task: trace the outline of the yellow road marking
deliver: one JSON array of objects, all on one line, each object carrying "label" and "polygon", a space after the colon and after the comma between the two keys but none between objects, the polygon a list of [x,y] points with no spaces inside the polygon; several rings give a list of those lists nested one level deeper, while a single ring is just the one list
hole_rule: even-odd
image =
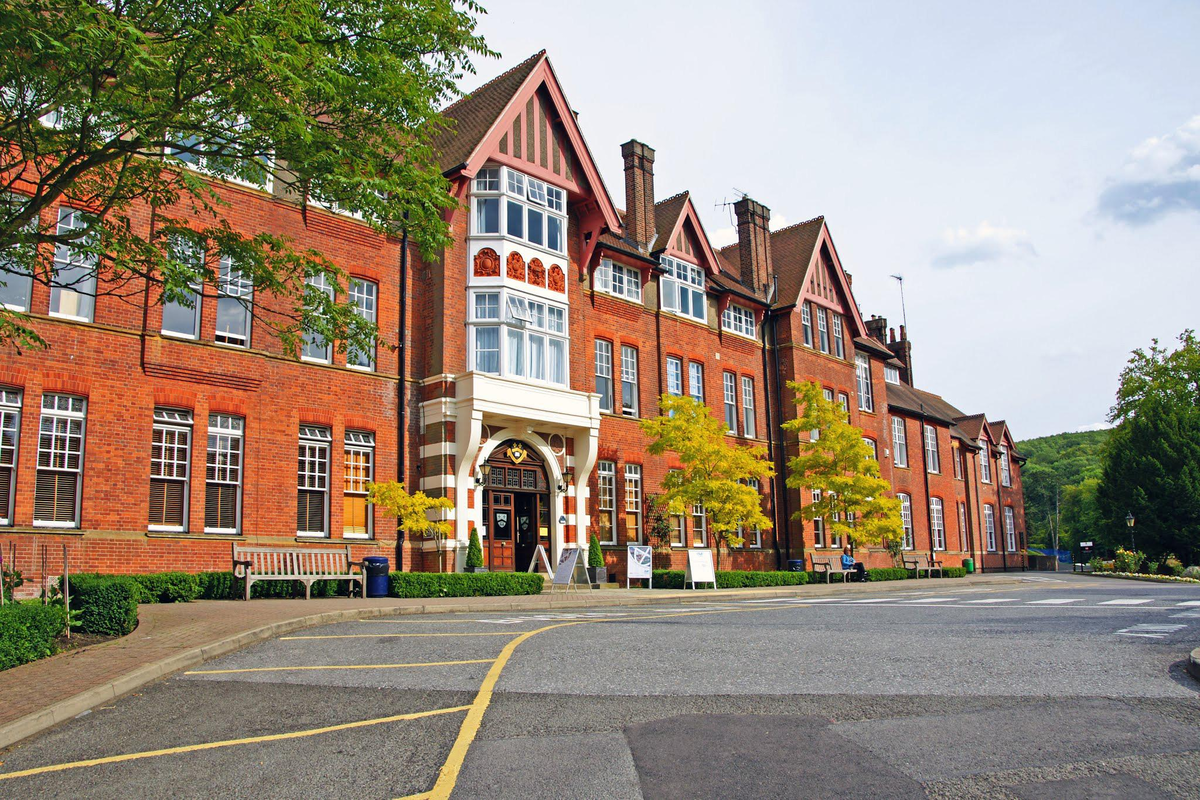
[{"label": "yellow road marking", "polygon": [[389,723],[455,713],[469,710],[470,706],[457,706],[428,711],[408,713],[293,732],[211,742],[70,762],[4,773],[0,773],[0,781],[63,771],[76,768],[97,766],[163,756],[187,753],[241,745],[280,741],[310,737],[316,735]]},{"label": "yellow road marking", "polygon": [[495,659],[481,659],[412,663],[360,665],[338,665],[304,666],[270,667],[230,669],[202,670],[188,671],[183,675],[209,675],[243,673],[288,671],[330,670],[393,669],[492,663]]},{"label": "yellow road marking", "polygon": [[513,632],[507,631],[494,632],[441,633],[396,633],[360,634],[320,635],[286,636],[279,640],[303,640],[336,639],[379,638],[437,637],[493,636],[513,636]]}]

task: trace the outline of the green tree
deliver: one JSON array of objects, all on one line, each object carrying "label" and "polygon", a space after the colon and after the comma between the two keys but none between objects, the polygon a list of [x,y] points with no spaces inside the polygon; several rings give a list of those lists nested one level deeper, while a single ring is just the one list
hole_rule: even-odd
[{"label": "green tree", "polygon": [[424,536],[435,541],[438,553],[439,572],[443,567],[442,543],[453,530],[453,524],[451,520],[431,518],[430,514],[455,508],[450,498],[429,496],[422,491],[410,494],[400,482],[389,481],[381,483],[368,483],[367,502],[376,505],[397,518],[397,530]]},{"label": "green tree", "polygon": [[[346,302],[346,274],[321,255],[281,235],[238,232],[229,219],[230,206],[193,165],[216,177],[266,187],[306,214],[310,200],[360,215],[379,230],[395,234],[401,226],[427,254],[449,241],[441,211],[452,203],[432,145],[446,124],[438,109],[457,94],[457,81],[472,69],[471,57],[492,55],[473,27],[482,8],[471,0],[425,0],[414,4],[379,0],[117,0],[0,0],[0,245],[10,271],[29,273],[42,285],[55,281],[54,248],[69,245],[97,276],[96,292],[140,299],[149,283],[168,301],[189,301],[193,285],[214,286],[218,252],[232,257],[259,297],[274,298],[271,305],[255,301],[255,314],[294,353],[306,332],[344,347],[364,348],[377,334]],[[45,345],[25,316],[0,308],[0,342],[20,347]],[[60,230],[50,210],[62,202],[84,211],[75,228]],[[196,261],[168,244],[182,240],[203,246],[210,257]],[[336,291],[333,297],[306,289],[306,280],[320,276]]]},{"label": "green tree", "polygon": [[716,567],[720,566],[721,548],[739,547],[744,541],[740,532],[750,527],[771,528],[772,524],[763,512],[761,496],[751,483],[764,481],[774,473],[764,448],[738,445],[727,436],[728,428],[711,414],[707,406],[691,398],[664,394],[660,399],[660,416],[641,420],[641,428],[651,441],[647,451],[658,456],[670,451],[678,455],[680,467],[669,471],[662,483],[664,497],[672,513],[683,514],[696,505],[702,505],[708,518],[708,529],[716,544]]},{"label": "green tree", "polygon": [[587,566],[594,568],[605,567],[604,555],[596,534],[592,533],[589,539],[589,544],[587,556]]},{"label": "green tree", "polygon": [[[1024,493],[1025,513],[1031,545],[1052,547],[1054,530],[1060,533],[1059,547],[1071,549],[1078,541],[1096,538],[1095,518],[1086,504],[1080,504],[1084,496],[1077,491],[1086,481],[1099,479],[1102,469],[1101,454],[1110,432],[1103,430],[1060,434],[1017,442],[1017,450],[1029,460],[1022,466],[1021,477]],[[1074,499],[1069,505],[1068,494]]]},{"label": "green tree", "polygon": [[[1122,373],[1116,399],[1109,420],[1116,424],[1104,453],[1102,474],[1097,490],[1097,502],[1102,523],[1102,540],[1111,545],[1130,545],[1130,549],[1143,550],[1156,558],[1168,552],[1178,553],[1194,564],[1200,554],[1200,343],[1189,329],[1179,336],[1179,347],[1172,351],[1159,346],[1156,339],[1148,350],[1135,350]],[[1137,525],[1130,532],[1124,518],[1131,512]]]},{"label": "green tree", "polygon": [[[826,529],[834,537],[846,536],[853,545],[878,545],[884,540],[897,540],[903,537],[899,500],[885,496],[891,491],[888,482],[880,477],[879,464],[872,456],[870,447],[863,441],[863,431],[849,423],[847,414],[838,403],[825,399],[820,385],[814,382],[788,383],[789,388],[796,393],[796,403],[803,410],[798,418],[784,423],[784,430],[799,435],[798,454],[788,461],[787,487],[799,490],[819,490],[821,499],[805,505],[793,516],[806,520],[823,518]],[[810,437],[811,431],[817,431],[817,438]]]}]

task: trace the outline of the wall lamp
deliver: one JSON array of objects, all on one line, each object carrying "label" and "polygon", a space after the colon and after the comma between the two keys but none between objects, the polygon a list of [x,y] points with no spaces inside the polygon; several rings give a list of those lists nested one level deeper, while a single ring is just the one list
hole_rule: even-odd
[{"label": "wall lamp", "polygon": [[574,475],[573,469],[568,468],[563,470],[562,477],[563,475],[563,480],[558,485],[557,490],[561,493],[566,493],[567,487],[573,485]]},{"label": "wall lamp", "polygon": [[475,480],[476,486],[483,486],[487,485],[491,470],[491,465],[485,462],[477,469]]}]

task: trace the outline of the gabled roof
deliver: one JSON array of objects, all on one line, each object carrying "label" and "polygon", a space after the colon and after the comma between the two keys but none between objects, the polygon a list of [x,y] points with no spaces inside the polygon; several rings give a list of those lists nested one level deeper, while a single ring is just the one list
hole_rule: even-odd
[{"label": "gabled roof", "polygon": [[566,144],[573,152],[582,174],[574,176],[580,186],[586,184],[595,200],[599,215],[609,230],[619,230],[621,221],[577,122],[576,116],[569,104],[544,49],[445,109],[443,113],[456,124],[436,137],[434,145],[440,152],[439,164],[447,175],[459,169],[468,176],[473,176],[499,144],[506,131],[502,125],[509,117],[521,113],[516,110],[522,101],[531,101],[539,87],[543,89],[566,137]]},{"label": "gabled roof", "polygon": [[443,171],[450,171],[464,164],[478,147],[495,122],[535,68],[547,54],[542,50],[516,66],[481,86],[442,111],[454,123],[436,137],[434,144],[439,153],[439,164]]},{"label": "gabled roof", "polygon": [[1005,420],[1001,420],[996,422],[989,422],[988,425],[989,432],[996,443],[1003,444],[1007,432]]},{"label": "gabled roof", "polygon": [[962,412],[940,396],[902,383],[888,385],[886,389],[889,407],[931,418],[947,426],[952,437],[969,446],[975,448],[973,435],[959,423],[964,419]]},{"label": "gabled roof", "polygon": [[772,255],[779,281],[779,300],[786,304],[795,303],[803,290],[805,278],[825,225],[825,217],[819,216],[812,219],[772,232],[771,239]]},{"label": "gabled roof", "polygon": [[978,440],[982,434],[984,426],[986,422],[985,415],[981,414],[976,414],[959,417],[956,421],[957,423],[973,440]]},{"label": "gabled roof", "polygon": [[656,234],[655,241],[651,243],[651,250],[657,251],[664,249],[669,246],[671,238],[678,226],[682,214],[690,196],[689,192],[686,190],[671,197],[655,203],[655,228]]}]

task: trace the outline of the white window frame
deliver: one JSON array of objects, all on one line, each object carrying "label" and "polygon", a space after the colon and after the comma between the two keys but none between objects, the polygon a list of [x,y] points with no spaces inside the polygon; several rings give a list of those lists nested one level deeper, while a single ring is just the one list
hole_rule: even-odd
[{"label": "white window frame", "polygon": [[[265,174],[265,179],[263,183],[259,183],[233,175],[222,175],[209,168],[207,155],[200,154],[192,154],[180,155],[180,149],[168,145],[165,149],[166,154],[173,157],[189,169],[201,173],[218,180],[268,193],[273,193],[275,160],[273,154],[254,159],[262,161]],[[231,122],[231,127],[242,128],[248,124],[247,118],[243,115],[238,115]]]},{"label": "white window frame", "polygon": [[833,354],[840,359],[845,359],[845,347],[843,319],[842,315],[836,312],[830,312],[832,317],[833,345]]},{"label": "white window frame", "polygon": [[985,526],[987,551],[991,553],[997,553],[997,549],[995,515],[993,504],[984,504],[984,522]]},{"label": "white window frame", "polygon": [[861,411],[874,412],[873,391],[869,358],[866,354],[858,353],[855,357],[855,366],[858,401],[858,409]]},{"label": "white window frame", "polygon": [[[639,545],[642,541],[642,466],[637,464],[626,464],[624,470],[625,486],[625,525],[627,541]],[[635,531],[635,538],[629,538],[628,533],[631,528]],[[631,514],[634,521],[633,527],[629,523]]]},{"label": "white window frame", "polygon": [[822,353],[829,354],[831,353],[828,317],[828,311],[823,307],[817,305],[816,312],[816,316],[818,335],[818,348]]},{"label": "white window frame", "polygon": [[884,378],[886,383],[897,385],[900,383],[900,378],[899,369],[893,365],[884,363]]},{"label": "white window frame", "polygon": [[13,510],[15,506],[16,480],[20,439],[23,393],[20,389],[0,388],[0,468],[9,470],[8,483],[8,504],[0,509],[0,526],[9,526],[13,524]]},{"label": "white window frame", "polygon": [[683,396],[683,362],[679,357],[669,356],[666,359],[666,375],[667,393],[674,396]]},{"label": "white window frame", "polygon": [[694,504],[692,508],[692,547],[702,548],[707,546],[707,513],[703,504]]},{"label": "white window frame", "polygon": [[[51,285],[49,316],[58,318],[92,323],[95,318],[97,283],[97,264],[94,254],[81,254],[68,244],[59,244],[55,247]],[[74,231],[86,229],[87,225],[85,212],[63,206],[58,209],[57,236],[66,236]],[[64,303],[73,299],[77,311],[85,313],[67,313],[62,310]],[[72,276],[60,284],[59,276],[65,272]]]},{"label": "white window frame", "polygon": [[[35,249],[33,244],[21,245],[17,244],[0,252],[0,279],[5,285],[0,290],[7,293],[11,292],[18,296],[23,296],[23,302],[1,302],[0,306],[11,311],[29,312],[32,299],[33,276],[31,271],[18,271],[8,267],[16,267],[15,261],[24,247],[31,252]],[[8,206],[20,202],[23,196],[10,193],[0,196],[0,207]],[[36,232],[38,223],[36,218],[22,228],[22,232]]]},{"label": "white window frame", "polygon": [[1000,466],[1001,485],[1006,488],[1011,487],[1011,472],[1008,449],[1006,445],[1002,444],[997,446],[1000,454],[999,462]]},{"label": "white window frame", "polygon": [[724,330],[752,339],[758,340],[754,313],[749,309],[731,302],[724,310],[722,314],[722,326]]},{"label": "white window frame", "polygon": [[935,427],[927,423],[923,423],[923,433],[927,471],[931,474],[941,474],[940,463],[940,455],[938,447],[937,432]]},{"label": "white window frame", "polygon": [[[486,288],[472,289],[468,294],[468,362],[473,370],[534,384],[565,388],[569,386],[569,313],[567,307],[505,287],[493,286]],[[496,348],[480,348],[481,331],[496,330]],[[488,369],[479,361],[482,353],[498,353],[495,370]]]},{"label": "white window frame", "polygon": [[[814,548],[828,548],[830,545],[827,539],[824,516],[812,518],[814,535]],[[821,502],[823,495],[822,489],[812,489],[810,492],[810,503],[815,504]]]},{"label": "white window frame", "polygon": [[946,551],[946,535],[944,517],[944,505],[941,498],[934,497],[929,500],[929,506],[932,546],[935,551]]},{"label": "white window frame", "polygon": [[876,440],[866,437],[862,437],[862,441],[870,448],[870,459],[878,461],[878,450]]},{"label": "white window frame", "polygon": [[1011,553],[1015,553],[1017,549],[1014,511],[1012,506],[1004,506],[1003,513],[1005,536],[1006,552]]},{"label": "white window frame", "polygon": [[[344,436],[344,452],[343,497],[366,497],[368,493],[367,485],[374,480],[375,452],[375,433],[363,431],[346,430]],[[365,503],[365,532],[352,531],[343,515],[343,526],[342,537],[349,539],[370,539],[374,537],[374,504]],[[365,477],[355,474],[361,471],[360,467],[365,467]]]},{"label": "white window frame", "polygon": [[[170,337],[194,340],[199,340],[202,317],[202,286],[193,282],[193,304],[191,308],[179,302],[162,302],[162,320],[160,328],[162,334]],[[173,258],[181,262],[191,262],[199,271],[203,266],[206,256],[204,248],[194,241],[181,237],[175,237],[170,243]],[[192,314],[192,324],[190,332],[167,328],[167,317],[168,309],[174,307],[190,310]]]},{"label": "white window frame", "polygon": [[595,339],[594,352],[594,370],[596,382],[596,391],[600,396],[600,410],[609,413],[614,413],[615,394],[613,381],[612,358],[613,343],[605,339]]},{"label": "white window frame", "polygon": [[[168,408],[155,408],[153,412],[152,441],[150,468],[150,482],[157,480],[167,483],[177,483],[182,485],[182,515],[181,524],[177,526],[148,523],[148,530],[182,532],[188,529],[190,498],[190,466],[193,437],[193,415],[191,411]],[[161,442],[156,444],[153,437],[161,432]],[[155,447],[159,448],[159,457],[155,457]]]},{"label": "white window frame", "polygon": [[322,526],[320,530],[302,530],[297,526],[296,537],[329,538],[330,500],[330,461],[332,438],[331,429],[322,426],[301,424],[299,431],[297,473],[297,492],[318,493],[323,496]]},{"label": "white window frame", "polygon": [[642,289],[642,275],[639,269],[614,262],[610,259],[603,258],[593,273],[593,287],[597,291],[641,304],[643,302]]},{"label": "white window frame", "polygon": [[[224,255],[220,257],[217,293],[217,327],[214,338],[217,343],[247,349],[251,346],[252,334],[254,291],[252,282],[236,267],[231,256]],[[245,316],[245,335],[219,330],[221,309],[223,304],[227,307],[239,306]]]},{"label": "white window frame", "polygon": [[911,494],[906,493],[898,493],[896,497],[900,500],[901,506],[901,515],[903,534],[902,549],[911,551],[915,549],[915,539],[913,523]]},{"label": "white window frame", "polygon": [[729,429],[728,433],[737,437],[738,410],[736,377],[733,372],[723,371],[723,386],[725,423]]},{"label": "white window frame", "polygon": [[[325,340],[314,333],[304,332],[301,350],[301,360],[312,363],[330,364],[332,356],[332,347],[331,342]],[[315,293],[322,293],[331,298],[333,297],[333,288],[323,273],[319,273],[306,278],[306,294],[310,289]]]},{"label": "white window frame", "polygon": [[[596,528],[596,533],[600,544],[616,545],[617,539],[615,461],[598,461],[597,470],[597,477],[598,491],[597,504],[598,516]],[[606,513],[610,522],[609,530],[610,534],[608,538],[604,538],[604,531],[600,520],[604,518]]]},{"label": "white window frame", "polygon": [[[568,227],[566,191],[560,187],[542,181],[508,167],[490,165],[480,169],[471,183],[471,232],[473,236],[499,237],[539,249],[549,254],[566,256]],[[480,228],[480,201],[496,199],[498,208],[498,231],[487,231]],[[535,215],[542,217],[542,243],[529,239],[529,219]],[[520,216],[520,233],[512,233],[509,229],[509,206],[517,210]],[[551,245],[552,230],[557,227],[558,248]]]},{"label": "white window frame", "polygon": [[692,361],[688,361],[688,393],[691,398],[702,404],[705,402],[704,381],[704,367],[700,362]]},{"label": "white window frame", "polygon": [[810,348],[814,347],[814,341],[811,306],[807,301],[801,304],[801,314],[803,337],[804,345]]},{"label": "white window frame", "polygon": [[743,436],[747,438],[755,438],[756,432],[754,385],[753,378],[743,375],[741,379],[742,397],[742,424]]},{"label": "white window frame", "polygon": [[892,434],[893,462],[895,467],[908,468],[907,442],[906,429],[906,422],[902,417],[896,416],[892,416]]},{"label": "white window frame", "polygon": [[[70,521],[40,520],[36,518],[36,502],[33,526],[51,528],[81,528],[81,508],[87,421],[87,399],[67,394],[45,394],[42,396],[36,468],[36,472],[72,473],[76,475],[74,518]],[[72,443],[77,443],[77,449],[72,448]]]},{"label": "white window frame", "polygon": [[636,418],[639,414],[638,349],[629,345],[621,345],[621,412],[623,416]]},{"label": "white window frame", "polygon": [[697,265],[667,256],[661,256],[660,261],[664,271],[660,278],[661,307],[665,311],[704,323],[707,323],[707,298],[705,292],[705,282],[702,269]]},{"label": "white window frame", "polygon": [[[361,278],[351,277],[348,283],[348,300],[354,307],[356,314],[371,324],[377,323],[379,290],[376,282]],[[373,342],[369,353],[352,348],[347,348],[346,357],[347,368],[370,372],[376,369],[377,344]]]},{"label": "white window frame", "polygon": [[967,549],[967,539],[966,504],[963,502],[957,502],[957,513],[960,541],[960,550],[965,552]]},{"label": "white window frame", "polygon": [[991,484],[990,450],[988,442],[981,437],[980,442],[981,449],[979,454],[980,460],[980,482],[987,484]]},{"label": "white window frame", "polygon": [[962,452],[961,447],[952,447],[952,457],[954,470],[954,475],[955,479],[962,480],[964,475],[963,471]]},{"label": "white window frame", "polygon": [[[237,534],[241,533],[243,485],[245,462],[245,418],[230,414],[214,413],[209,415],[209,421],[206,451],[206,472],[205,479],[207,512],[207,488],[209,484],[235,486],[235,524],[233,528],[209,527],[205,518],[205,533],[222,534]],[[233,465],[229,456],[236,453],[237,464]]]}]

